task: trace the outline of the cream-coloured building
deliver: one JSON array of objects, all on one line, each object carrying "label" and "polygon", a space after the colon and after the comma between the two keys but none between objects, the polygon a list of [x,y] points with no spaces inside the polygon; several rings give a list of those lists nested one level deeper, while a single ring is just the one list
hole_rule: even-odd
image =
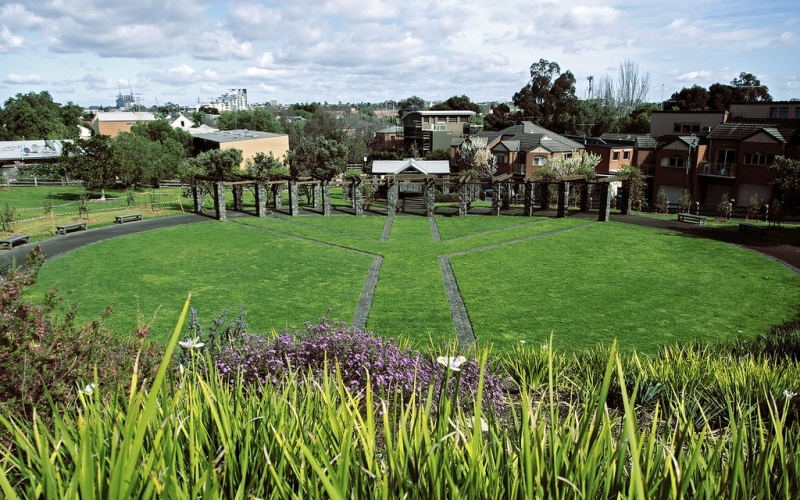
[{"label": "cream-coloured building", "polygon": [[268,155],[272,153],[277,160],[284,160],[289,149],[289,142],[288,135],[246,130],[228,130],[194,135],[194,144],[200,152],[215,149],[221,150],[235,148],[241,150],[243,159],[242,167],[244,167],[246,160],[254,157],[257,153],[261,152]]},{"label": "cream-coloured building", "polygon": [[138,122],[154,121],[157,119],[152,113],[146,112],[98,112],[93,121],[93,127],[95,134],[101,134],[113,137],[117,136],[120,132],[130,132],[132,126]]}]

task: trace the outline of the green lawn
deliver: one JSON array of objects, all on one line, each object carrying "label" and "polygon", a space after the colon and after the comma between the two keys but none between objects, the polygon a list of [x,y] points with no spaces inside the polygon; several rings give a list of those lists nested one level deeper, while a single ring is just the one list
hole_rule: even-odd
[{"label": "green lawn", "polygon": [[110,327],[130,332],[136,325],[138,314],[148,322],[155,312],[153,338],[165,339],[173,327],[188,293],[192,292],[192,304],[199,312],[201,323],[207,326],[225,307],[236,311],[242,305],[255,331],[267,331],[297,324],[326,315],[351,320],[368,271],[373,259],[369,256],[333,247],[275,235],[240,225],[210,222],[160,230],[115,239],[89,246],[51,261],[42,269],[40,285],[33,289],[35,297],[41,298],[44,290],[54,287],[66,295],[66,300],[80,305],[81,319],[96,318],[106,306],[112,306],[114,313],[107,322]]},{"label": "green lawn", "polygon": [[600,223],[574,218],[476,217],[436,219],[443,242],[433,242],[427,217],[395,217],[389,241],[379,241],[387,219],[380,217],[313,217],[241,218],[234,223],[211,222],[147,233],[96,244],[48,263],[42,271],[42,284],[37,293],[54,286],[69,294],[67,300],[81,302],[82,318],[96,317],[110,303],[116,310],[110,325],[130,330],[136,324],[137,306],[147,320],[158,307],[158,336],[167,331],[189,291],[205,325],[224,308],[244,307],[254,331],[265,331],[316,319],[333,307],[332,318],[350,322],[374,255],[384,258],[367,327],[384,335],[409,337],[418,344],[453,339],[455,332],[438,262],[441,255],[449,257],[478,338],[506,351],[521,340],[543,343],[553,331],[558,345],[572,350],[619,338],[621,347],[653,352],[657,346],[681,340],[717,340],[767,331],[767,327],[794,316],[800,300],[800,279],[782,266],[757,254],[721,243],[618,223]]},{"label": "green lawn", "polygon": [[580,230],[508,246],[452,257],[451,262],[478,336],[482,339],[503,345],[521,340],[545,343],[553,331],[557,346],[570,349],[603,342],[607,344],[616,336],[624,347],[652,352],[659,345],[687,340],[720,341],[739,334],[752,336],[794,315],[800,302],[800,279],[785,268],[757,254],[713,241],[624,224],[592,224]]}]

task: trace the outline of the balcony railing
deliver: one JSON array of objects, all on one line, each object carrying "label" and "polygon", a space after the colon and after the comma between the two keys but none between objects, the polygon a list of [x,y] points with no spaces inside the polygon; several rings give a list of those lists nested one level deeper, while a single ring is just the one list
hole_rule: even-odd
[{"label": "balcony railing", "polygon": [[512,174],[525,174],[525,168],[524,164],[514,163],[513,162],[510,166],[510,170]]},{"label": "balcony railing", "polygon": [[709,175],[723,177],[729,177],[731,178],[735,177],[736,167],[736,163],[704,163],[699,166],[699,175]]},{"label": "balcony railing", "polygon": [[656,165],[654,164],[642,164],[644,165],[639,165],[639,169],[643,175],[647,176],[652,177],[655,175]]}]

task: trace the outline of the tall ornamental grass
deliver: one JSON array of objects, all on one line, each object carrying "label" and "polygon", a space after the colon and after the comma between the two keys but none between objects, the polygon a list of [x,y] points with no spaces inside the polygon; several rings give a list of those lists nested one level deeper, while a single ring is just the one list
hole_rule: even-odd
[{"label": "tall ornamental grass", "polygon": [[468,411],[454,400],[465,392],[446,390],[463,382],[458,375],[467,358],[444,354],[436,362],[442,376],[422,391],[411,391],[398,405],[389,392],[376,389],[370,378],[361,390],[353,392],[342,370],[328,360],[330,370],[285,370],[277,384],[269,380],[254,386],[241,375],[220,376],[202,341],[195,338],[180,342],[189,356],[182,370],[170,371],[172,352],[177,348],[181,328],[176,328],[156,377],[150,383],[133,376],[128,399],[108,398],[91,384],[81,393],[76,414],[57,418],[53,428],[0,417],[14,439],[0,448],[0,488],[5,498],[298,498],[519,498],[590,499],[601,498],[799,498],[800,463],[798,426],[788,420],[794,395],[787,393],[781,401],[764,393],[764,405],[736,400],[725,390],[727,418],[721,426],[716,419],[696,418],[677,385],[666,379],[664,392],[676,395],[642,407],[642,384],[628,375],[636,361],[624,361],[613,343],[594,383],[581,384],[579,379],[565,380],[562,370],[569,360],[548,349],[534,348],[538,368],[518,366],[518,372],[532,374],[511,391],[508,418],[501,419],[483,400],[489,351],[483,351],[477,361],[481,373],[475,382]]}]

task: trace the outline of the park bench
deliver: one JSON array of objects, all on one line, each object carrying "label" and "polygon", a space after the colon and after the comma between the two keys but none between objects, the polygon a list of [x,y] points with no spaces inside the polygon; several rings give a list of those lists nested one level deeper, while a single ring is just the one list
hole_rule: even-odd
[{"label": "park bench", "polygon": [[73,222],[75,223],[70,223],[56,226],[57,234],[66,235],[68,232],[76,230],[87,230],[87,222]]},{"label": "park bench", "polygon": [[680,213],[676,215],[678,216],[678,221],[696,224],[701,225],[706,225],[706,216],[697,215],[686,213]]},{"label": "park bench", "polygon": [[739,232],[742,232],[762,236],[768,236],[768,228],[763,226],[745,223],[739,223]]},{"label": "park bench", "polygon": [[11,249],[17,244],[25,244],[29,243],[30,236],[26,234],[21,234],[13,236],[0,240],[0,246],[5,249]]},{"label": "park bench", "polygon": [[138,221],[143,220],[143,215],[140,213],[130,213],[132,214],[127,214],[115,216],[115,222],[121,224],[125,222],[134,221]]}]

